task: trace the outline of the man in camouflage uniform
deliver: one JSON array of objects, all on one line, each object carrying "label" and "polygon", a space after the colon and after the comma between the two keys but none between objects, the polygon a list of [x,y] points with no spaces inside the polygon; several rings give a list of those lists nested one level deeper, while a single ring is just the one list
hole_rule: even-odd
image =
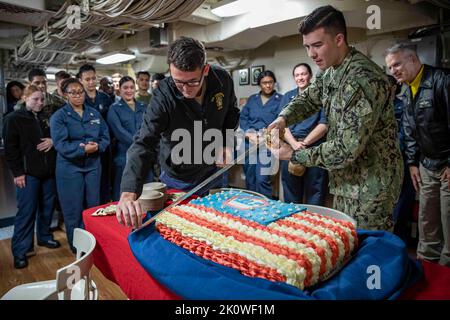
[{"label": "man in camouflage uniform", "polygon": [[377,230],[391,230],[393,225],[391,215],[392,210],[399,195],[403,176],[403,165],[397,138],[397,128],[392,106],[393,94],[387,77],[379,67],[365,56],[347,44],[345,20],[341,12],[330,6],[315,9],[300,25],[300,32],[303,36],[303,43],[309,55],[324,73],[301,94],[292,100],[269,127],[269,131],[275,128],[282,130],[287,126],[302,120],[318,111],[323,104],[329,124],[329,129],[326,142],[318,146],[293,152],[289,145],[282,143],[280,150],[273,149],[274,154],[283,159],[289,159],[296,164],[322,167],[330,171],[330,191],[334,196],[334,208],[352,216],[357,222],[359,228]]},{"label": "man in camouflage uniform", "polygon": [[[39,115],[44,122],[49,126],[49,120],[52,114],[65,104],[66,102],[62,97],[47,92],[47,80],[46,75],[44,70],[35,68],[37,69],[31,69],[28,75],[29,83],[39,88],[44,94],[44,106],[42,110]],[[25,103],[20,100],[13,109],[17,110],[25,107]]]}]

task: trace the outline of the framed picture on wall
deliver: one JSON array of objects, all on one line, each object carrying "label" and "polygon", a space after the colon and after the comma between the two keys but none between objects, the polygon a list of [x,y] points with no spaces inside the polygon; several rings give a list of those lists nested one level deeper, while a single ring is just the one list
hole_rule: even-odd
[{"label": "framed picture on wall", "polygon": [[247,68],[243,69],[238,70],[239,80],[239,85],[248,85],[250,84],[249,69]]},{"label": "framed picture on wall", "polygon": [[264,71],[265,68],[264,65],[259,65],[261,66],[252,66],[251,69],[251,81],[252,85],[256,85],[258,84],[258,80],[257,82],[260,73]]}]

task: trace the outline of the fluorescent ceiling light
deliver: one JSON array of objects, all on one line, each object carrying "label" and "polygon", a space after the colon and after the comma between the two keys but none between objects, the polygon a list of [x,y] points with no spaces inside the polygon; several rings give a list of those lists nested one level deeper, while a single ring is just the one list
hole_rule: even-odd
[{"label": "fluorescent ceiling light", "polygon": [[249,12],[255,8],[255,3],[249,0],[236,0],[230,1],[224,0],[218,3],[219,6],[215,7],[211,10],[212,13],[220,17],[229,17],[243,14]]},{"label": "fluorescent ceiling light", "polygon": [[133,53],[129,52],[114,52],[106,55],[98,59],[96,59],[96,62],[100,64],[113,64],[128,61],[136,58],[136,57]]}]

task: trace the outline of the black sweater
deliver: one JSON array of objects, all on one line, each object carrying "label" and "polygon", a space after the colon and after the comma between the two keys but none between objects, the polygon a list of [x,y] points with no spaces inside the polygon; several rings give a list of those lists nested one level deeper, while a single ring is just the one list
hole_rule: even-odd
[{"label": "black sweater", "polygon": [[[225,134],[226,129],[236,129],[239,121],[239,113],[232,78],[225,70],[212,66],[206,79],[206,90],[201,107],[194,99],[186,99],[177,89],[171,77],[164,79],[155,91],[150,104],[145,112],[142,125],[127,153],[127,161],[121,184],[121,192],[128,192],[141,193],[142,185],[150,167],[156,161],[158,145],[160,141],[159,159],[162,169],[174,178],[187,182],[200,182],[213,171],[216,166],[212,163],[204,163],[201,154],[210,142],[202,141],[202,137],[207,129],[216,129],[221,131]],[[188,141],[190,160],[183,163],[177,163],[171,156],[171,150],[181,142],[172,140],[171,136],[178,129],[184,129],[184,133],[189,133],[191,138],[183,136],[182,142]]]},{"label": "black sweater", "polygon": [[37,150],[37,145],[42,142],[40,138],[50,138],[50,130],[42,114],[35,115],[30,111],[22,109],[8,114],[4,121],[3,133],[5,148],[5,156],[7,164],[15,177],[23,175],[30,175],[39,178],[48,178],[54,176],[56,161],[56,154],[54,148],[46,152]]}]

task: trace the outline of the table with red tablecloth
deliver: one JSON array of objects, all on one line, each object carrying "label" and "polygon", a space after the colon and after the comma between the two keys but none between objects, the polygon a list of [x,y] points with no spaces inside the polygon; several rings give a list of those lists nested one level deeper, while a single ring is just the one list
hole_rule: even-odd
[{"label": "table with red tablecloth", "polygon": [[[118,223],[115,216],[92,216],[93,212],[104,205],[97,207],[88,209],[83,212],[83,218],[86,229],[94,235],[97,241],[97,245],[94,252],[94,262],[97,268],[103,273],[105,277],[117,284],[127,296],[130,299],[180,299],[176,295],[152,278],[136,259],[131,250],[127,238],[131,230],[123,226]],[[421,280],[402,294],[401,299],[410,299],[414,300],[427,299],[450,299],[450,268],[433,263],[422,261],[424,276]]]}]

